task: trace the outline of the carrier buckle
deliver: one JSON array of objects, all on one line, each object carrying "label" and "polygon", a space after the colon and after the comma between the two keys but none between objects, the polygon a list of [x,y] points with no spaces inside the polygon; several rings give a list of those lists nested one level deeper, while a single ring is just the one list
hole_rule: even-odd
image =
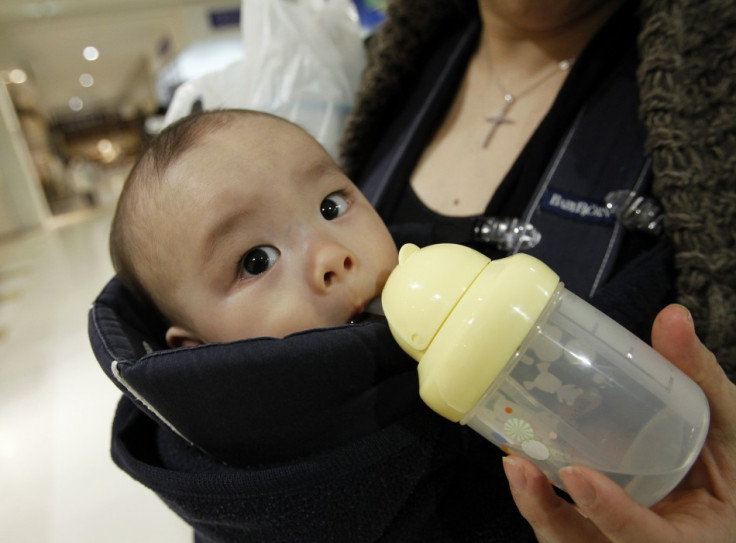
[{"label": "carrier buckle", "polygon": [[517,218],[500,218],[481,216],[475,220],[473,240],[495,245],[499,249],[507,251],[514,250],[528,249],[537,245],[541,239],[541,233],[530,223],[524,222]]},{"label": "carrier buckle", "polygon": [[605,198],[606,207],[616,216],[624,227],[628,229],[642,231],[654,235],[661,234],[664,214],[661,208],[653,199],[637,195],[634,191],[618,190],[607,194]]}]

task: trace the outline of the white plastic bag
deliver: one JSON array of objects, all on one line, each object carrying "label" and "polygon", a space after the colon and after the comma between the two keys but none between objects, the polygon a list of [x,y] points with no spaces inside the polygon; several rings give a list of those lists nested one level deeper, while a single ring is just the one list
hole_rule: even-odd
[{"label": "white plastic bag", "polygon": [[198,102],[206,109],[237,108],[244,108],[248,107],[244,92],[245,70],[245,63],[241,60],[233,63],[223,70],[215,71],[187,81],[178,86],[167,109],[162,128],[178,119],[187,115],[193,111],[194,106]]},{"label": "white plastic bag", "polygon": [[317,139],[333,157],[337,156],[339,142],[346,118],[353,104],[360,77],[366,61],[357,10],[351,0],[243,0],[241,8],[241,29],[244,47],[244,59],[219,72],[214,72],[181,85],[177,90],[165,118],[165,125],[190,112],[193,104],[199,99],[205,110],[226,107],[241,107],[266,111],[288,119],[300,125]]}]

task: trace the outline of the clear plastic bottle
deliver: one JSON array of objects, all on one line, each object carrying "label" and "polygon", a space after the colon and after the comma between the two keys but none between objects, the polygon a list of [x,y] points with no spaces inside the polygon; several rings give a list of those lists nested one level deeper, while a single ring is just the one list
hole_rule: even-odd
[{"label": "clear plastic bottle", "polygon": [[565,488],[558,474],[561,467],[574,464],[592,467],[612,478],[642,505],[651,506],[672,490],[690,468],[703,446],[709,423],[707,399],[696,384],[644,342],[586,302],[565,289],[558,276],[539,260],[523,253],[494,261],[464,246],[443,244],[420,249],[410,244],[401,248],[398,266],[388,280],[382,296],[383,309],[395,339],[418,363],[421,398],[435,411],[449,419],[469,426],[508,453],[531,459],[557,487]]}]

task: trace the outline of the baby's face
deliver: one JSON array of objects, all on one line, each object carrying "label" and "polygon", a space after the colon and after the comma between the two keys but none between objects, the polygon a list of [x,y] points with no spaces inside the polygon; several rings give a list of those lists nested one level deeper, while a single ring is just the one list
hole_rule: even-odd
[{"label": "baby's face", "polygon": [[309,328],[328,327],[349,322],[372,299],[379,296],[389,274],[397,262],[397,251],[389,232],[370,204],[313,139],[293,126],[265,117],[235,122],[208,135],[170,167],[165,177],[168,194],[158,208],[153,229],[164,270],[152,279],[154,292],[165,293],[158,302],[173,321],[166,340],[173,346],[265,336],[278,337]]}]

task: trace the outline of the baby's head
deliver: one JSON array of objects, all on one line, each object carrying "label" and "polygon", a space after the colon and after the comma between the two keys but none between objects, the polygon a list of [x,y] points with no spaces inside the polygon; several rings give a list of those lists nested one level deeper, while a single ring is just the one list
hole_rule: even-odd
[{"label": "baby's head", "polygon": [[120,196],[110,235],[111,257],[119,278],[137,294],[152,301],[170,325],[166,337],[170,347],[262,336],[281,337],[297,331],[347,323],[380,293],[397,260],[396,248],[387,229],[367,200],[343,173],[317,141],[294,124],[265,113],[240,110],[225,110],[195,114],[168,127],[154,140],[133,169]]}]

